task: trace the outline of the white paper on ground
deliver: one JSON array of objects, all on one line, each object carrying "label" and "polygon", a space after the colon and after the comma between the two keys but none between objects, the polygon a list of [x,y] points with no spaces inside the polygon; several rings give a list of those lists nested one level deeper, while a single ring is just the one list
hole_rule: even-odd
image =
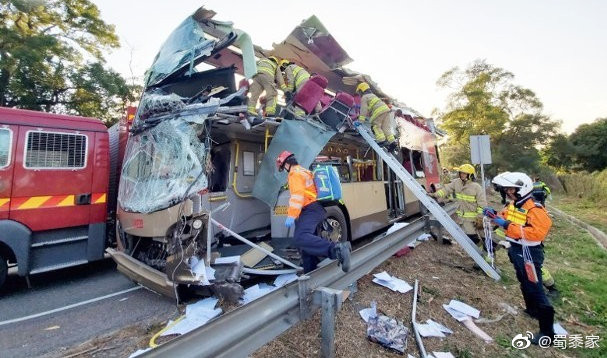
[{"label": "white paper on ground", "polygon": [[419,245],[420,244],[422,243],[419,241],[413,241],[415,242],[410,242],[412,243],[408,244],[408,247],[413,249]]},{"label": "white paper on ground", "polygon": [[409,355],[408,353],[407,358],[416,358],[410,354]]},{"label": "white paper on ground", "polygon": [[271,292],[277,288],[263,283],[261,284],[257,284],[248,288],[244,290],[244,294],[241,300],[241,304],[246,304],[250,302]]},{"label": "white paper on ground", "polygon": [[429,319],[425,322],[428,324],[433,325],[440,331],[444,333],[451,334],[454,332],[447,327],[437,322],[430,319]]},{"label": "white paper on ground", "polygon": [[405,293],[413,289],[413,287],[403,280],[390,275],[385,271],[382,272],[373,276],[375,277],[372,281],[382,286],[387,287],[394,291],[399,291],[397,292]]},{"label": "white paper on ground", "polygon": [[214,310],[217,303],[218,299],[214,297],[209,297],[196,302],[192,304],[187,305],[185,312],[186,316],[195,315],[202,313],[207,312]]},{"label": "white paper on ground", "polygon": [[220,257],[215,259],[215,264],[225,264],[236,263],[240,262],[240,256],[229,256],[225,257]]},{"label": "white paper on ground", "polygon": [[289,283],[297,280],[298,278],[297,274],[293,273],[289,274],[278,275],[273,283],[274,286],[279,287],[280,287],[284,286]]},{"label": "white paper on ground", "polygon": [[129,357],[129,358],[133,358],[138,356],[142,354],[151,350],[153,348],[149,347],[151,348],[141,349],[140,349],[132,353]]},{"label": "white paper on ground", "polygon": [[568,335],[568,332],[562,327],[560,323],[557,322],[553,324],[553,329],[555,334],[560,335]]},{"label": "white paper on ground", "polygon": [[399,230],[410,224],[408,223],[395,223],[387,230],[386,235],[390,235],[390,234]]},{"label": "white paper on ground", "polygon": [[419,236],[418,235],[417,241],[427,241],[432,237],[431,235],[427,233],[424,233]]},{"label": "white paper on ground", "polygon": [[442,338],[446,337],[437,327],[431,324],[422,324],[415,322],[414,322],[416,329],[421,336],[424,337],[438,337]]},{"label": "white paper on ground", "polygon": [[458,311],[445,304],[443,304],[443,308],[454,318],[458,321],[461,322],[464,320],[471,318],[469,316]]},{"label": "white paper on ground", "polygon": [[455,358],[452,353],[448,352],[434,352],[433,350],[432,354],[433,354],[435,358]]},{"label": "white paper on ground", "polygon": [[[204,260],[202,259],[199,260],[193,257],[191,271],[197,280],[200,280],[203,285],[210,285],[209,279],[206,268]],[[214,275],[214,271],[213,269],[213,273]]]},{"label": "white paper on ground", "polygon": [[462,313],[475,318],[479,318],[480,314],[479,310],[469,305],[457,300],[452,299],[449,304],[448,306],[455,310],[456,310]]},{"label": "white paper on ground", "polygon": [[368,322],[369,318],[371,318],[373,314],[373,308],[369,307],[370,308],[366,308],[359,311],[359,313],[364,322]]},{"label": "white paper on ground", "polygon": [[[219,300],[213,297],[209,297],[192,304],[186,305],[185,316],[186,317],[167,330],[160,335],[163,336],[174,334],[185,334],[205,324],[213,318],[219,316],[222,312],[221,308],[214,308]],[[167,326],[173,324],[170,320]]]}]

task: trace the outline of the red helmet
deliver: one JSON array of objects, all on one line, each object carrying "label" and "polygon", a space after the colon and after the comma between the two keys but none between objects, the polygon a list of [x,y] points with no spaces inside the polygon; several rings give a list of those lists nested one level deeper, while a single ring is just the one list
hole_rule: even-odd
[{"label": "red helmet", "polygon": [[284,165],[286,161],[288,158],[293,156],[294,155],[293,153],[286,150],[284,150],[284,151],[280,153],[278,157],[276,159],[276,164],[278,171],[282,171],[284,169]]}]

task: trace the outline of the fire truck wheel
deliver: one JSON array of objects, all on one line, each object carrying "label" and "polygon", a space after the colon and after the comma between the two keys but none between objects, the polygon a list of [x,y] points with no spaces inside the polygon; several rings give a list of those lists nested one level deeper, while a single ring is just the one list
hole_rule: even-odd
[{"label": "fire truck wheel", "polygon": [[320,226],[319,231],[319,236],[335,242],[341,241],[343,242],[348,241],[349,236],[348,233],[348,228],[345,216],[340,208],[336,206],[330,206],[325,208],[327,212],[326,218],[325,219]]},{"label": "fire truck wheel", "polygon": [[0,288],[2,287],[6,280],[8,274],[8,270],[7,259],[1,255],[0,256]]}]

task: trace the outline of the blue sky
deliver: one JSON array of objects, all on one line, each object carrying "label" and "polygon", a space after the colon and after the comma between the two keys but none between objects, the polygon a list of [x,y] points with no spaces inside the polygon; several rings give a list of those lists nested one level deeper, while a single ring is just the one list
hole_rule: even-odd
[{"label": "blue sky", "polygon": [[235,26],[248,32],[256,43],[265,48],[284,39],[297,24],[314,13],[319,18],[355,61],[347,67],[371,75],[383,90],[429,117],[434,108],[444,109],[448,92],[437,87],[436,81],[442,73],[455,66],[464,67],[479,58],[514,73],[515,83],[533,90],[544,104],[545,113],[563,122],[563,130],[570,133],[579,125],[607,115],[607,1],[515,0],[498,2],[485,0],[435,1],[326,1],[240,1],[150,0],[146,1],[92,0],[99,6],[103,20],[114,25],[124,47],[107,56],[108,65],[127,76],[142,77],[162,43],[173,29],[186,17],[202,5],[217,12],[216,19],[233,21]]}]

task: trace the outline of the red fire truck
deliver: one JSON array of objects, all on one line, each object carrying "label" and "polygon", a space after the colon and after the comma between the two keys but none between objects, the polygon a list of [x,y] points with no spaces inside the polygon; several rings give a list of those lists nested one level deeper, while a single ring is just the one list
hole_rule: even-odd
[{"label": "red fire truck", "polygon": [[[117,161],[122,155],[109,155],[120,151],[120,133],[126,134],[126,120],[108,130],[102,122],[97,119],[6,108],[0,108],[0,287],[5,283],[9,265],[17,265],[18,275],[23,276],[81,264],[102,259],[110,237],[113,212],[108,212],[108,208],[115,208],[115,188],[120,165]],[[126,135],[122,135],[122,149],[126,141]],[[128,113],[135,113],[133,108]]]}]

